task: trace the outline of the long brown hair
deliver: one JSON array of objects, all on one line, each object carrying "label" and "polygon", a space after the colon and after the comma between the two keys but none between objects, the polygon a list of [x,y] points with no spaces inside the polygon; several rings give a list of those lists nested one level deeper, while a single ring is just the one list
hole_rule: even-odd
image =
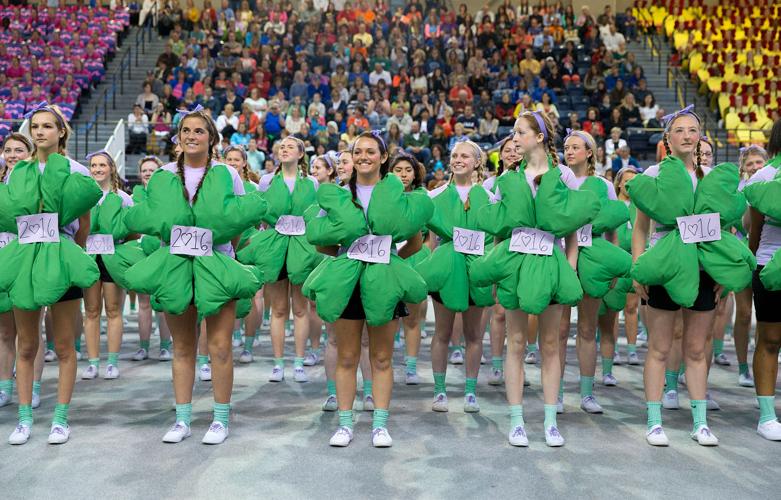
[{"label": "long brown hair", "polygon": [[[33,112],[29,117],[30,123],[31,123],[34,116],[42,112],[48,112],[54,115],[58,130],[64,132],[63,136],[58,139],[58,153],[61,154],[65,151],[69,139],[72,132],[72,130],[68,122],[61,109],[55,104],[49,104]],[[37,146],[34,146],[32,153],[34,156],[37,152]]]},{"label": "long brown hair", "polygon": [[[296,144],[301,155],[298,163],[298,167],[302,177],[308,177],[307,167],[307,163],[305,155],[305,146],[304,142],[300,139],[291,135],[286,136],[286,137],[279,141],[279,145],[286,140],[293,140]],[[281,171],[282,167],[281,162],[275,171],[275,175]]]},{"label": "long brown hair", "polygon": [[[359,139],[364,138],[373,139],[377,144],[381,155],[388,155],[387,147],[379,132],[377,131],[365,131],[357,136],[350,146],[350,150],[351,156],[355,145]],[[357,182],[357,168],[354,167],[348,184],[352,195],[353,203],[357,205],[357,190],[356,186]],[[387,174],[389,170],[389,158],[386,157],[386,159],[380,166],[380,178],[383,179]]]},{"label": "long brown hair", "polygon": [[392,172],[396,165],[402,161],[406,161],[412,166],[414,175],[413,179],[407,191],[412,191],[423,186],[425,179],[425,169],[417,159],[411,154],[400,148],[398,148],[396,153],[390,161],[388,171]]},{"label": "long brown hair", "polygon": [[121,183],[116,163],[111,154],[105,151],[102,151],[88,156],[90,165],[93,158],[97,156],[102,156],[107,159],[110,168],[111,190],[112,192],[117,193],[121,188]]},{"label": "long brown hair", "polygon": [[223,158],[227,158],[228,153],[235,151],[241,155],[243,160],[243,166],[238,172],[243,180],[258,183],[259,179],[258,174],[249,168],[247,153],[244,147],[232,145],[223,150]]},{"label": "long brown hair", "polygon": [[[23,143],[30,154],[32,154],[34,150],[34,147],[31,141],[24,135],[18,132],[14,132],[5,138],[2,144],[2,148],[4,149],[9,141],[14,140]],[[0,181],[1,183],[7,174],[9,169],[8,164],[4,162],[3,164],[2,171],[0,171]]]},{"label": "long brown hair", "polygon": [[[208,112],[202,109],[189,112],[179,122],[177,133],[177,137],[181,137],[184,122],[188,119],[193,118],[199,118],[203,120],[206,125],[206,128],[209,135],[209,143],[207,159],[207,164],[203,175],[199,183],[193,196],[192,205],[196,202],[200,190],[211,166],[211,161],[214,157],[215,152],[219,141],[219,133],[214,122]],[[185,199],[189,201],[189,194],[186,186],[184,170],[184,152],[177,157],[177,172],[181,180]]]},{"label": "long brown hair", "polygon": [[[691,111],[679,114],[673,117],[666,123],[663,135],[663,144],[665,151],[668,156],[673,155],[669,143],[669,131],[671,128],[673,123],[679,118],[686,115],[691,115],[697,120],[699,128],[701,121],[698,115]],[[704,176],[704,171],[701,162],[701,138],[697,143],[695,150],[694,157],[695,162],[694,164],[696,179],[701,180]]]}]

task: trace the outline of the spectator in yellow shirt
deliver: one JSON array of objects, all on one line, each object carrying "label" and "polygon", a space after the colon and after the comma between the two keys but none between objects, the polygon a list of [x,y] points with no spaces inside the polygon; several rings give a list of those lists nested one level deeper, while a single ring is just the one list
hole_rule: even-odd
[{"label": "spectator in yellow shirt", "polygon": [[525,58],[519,62],[519,68],[520,74],[527,78],[533,78],[539,75],[541,70],[541,63],[537,60],[534,57],[533,51],[531,49],[527,48],[525,52]]},{"label": "spectator in yellow shirt", "polygon": [[372,46],[373,42],[373,38],[371,34],[366,31],[366,24],[362,22],[359,24],[358,31],[353,37],[353,42],[360,40],[364,47],[368,48]]}]

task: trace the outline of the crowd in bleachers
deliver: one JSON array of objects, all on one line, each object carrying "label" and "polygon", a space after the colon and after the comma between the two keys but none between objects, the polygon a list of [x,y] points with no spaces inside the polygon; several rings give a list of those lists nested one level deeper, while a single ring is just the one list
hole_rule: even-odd
[{"label": "crowd in bleachers", "polygon": [[[507,1],[495,8],[470,12],[463,3],[454,12],[440,1],[410,2],[393,12],[383,0],[347,2],[236,2],[225,1],[220,8],[201,9],[189,1],[183,10],[177,2],[167,2],[158,15],[158,31],[169,41],[147,78],[129,119],[141,112],[147,121],[144,135],[143,118],[136,116],[128,152],[170,150],[171,129],[177,124],[176,110],[200,105],[212,111],[225,144],[251,145],[262,155],[272,155],[275,141],[291,133],[306,141],[309,155],[342,148],[363,129],[382,130],[391,149],[402,147],[413,153],[432,171],[457,141],[470,137],[487,147],[508,134],[516,116],[527,109],[539,110],[551,115],[563,137],[566,128],[589,130],[603,147],[616,127],[625,147],[631,147],[629,130],[658,127],[661,114],[639,66],[626,44],[637,37],[637,21],[630,10],[615,16],[610,7],[594,16],[586,6],[576,14],[571,5]],[[601,172],[608,172],[619,154],[621,148],[613,148],[601,158]],[[654,153],[650,130],[633,144],[643,152]]]},{"label": "crowd in bleachers", "polygon": [[100,82],[105,75],[105,63],[115,52],[121,35],[129,25],[129,14],[125,8],[110,9],[90,6],[85,2],[48,8],[46,1],[20,6],[9,5],[7,1],[0,5],[0,139],[11,132],[29,110],[42,101],[59,104],[68,120],[77,112],[80,97]]}]

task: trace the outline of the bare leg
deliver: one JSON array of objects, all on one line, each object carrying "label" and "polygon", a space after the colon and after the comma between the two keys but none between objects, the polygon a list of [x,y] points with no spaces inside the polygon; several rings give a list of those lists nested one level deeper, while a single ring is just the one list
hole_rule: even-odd
[{"label": "bare leg", "polygon": [[373,395],[375,402],[375,409],[387,410],[391,399],[393,384],[392,356],[394,349],[394,338],[397,328],[397,321],[392,321],[381,326],[375,327],[369,327],[369,352],[371,363],[373,386]]},{"label": "bare leg", "polygon": [[124,290],[112,283],[103,283],[103,291],[107,321],[108,353],[120,353],[123,334],[123,321],[122,312],[125,295]]},{"label": "bare leg", "polygon": [[149,296],[144,294],[138,294],[138,317],[139,339],[142,342],[147,342],[150,340],[152,332],[152,317],[153,312],[152,310]]},{"label": "bare leg", "polygon": [[321,346],[321,337],[323,322],[317,313],[314,302],[308,301],[309,332],[309,341],[312,351],[319,351]]},{"label": "bare leg", "polygon": [[561,319],[558,331],[559,339],[558,346],[559,350],[560,367],[562,375],[565,371],[565,369],[567,350],[567,344],[569,337],[571,322],[571,307],[567,306],[562,306],[562,312]]},{"label": "bare leg", "polygon": [[648,352],[644,368],[644,385],[646,401],[661,401],[665,377],[665,370],[669,363],[673,342],[673,330],[681,311],[668,311],[648,306],[646,315],[648,332]]},{"label": "bare leg", "polygon": [[173,347],[174,353],[172,367],[175,399],[177,404],[191,403],[195,373],[195,361],[198,342],[196,333],[197,323],[197,314],[194,306],[190,306],[182,315],[176,315],[166,314],[166,321],[170,328],[174,342]]},{"label": "bare leg", "polygon": [[297,358],[304,358],[306,351],[306,343],[309,336],[309,301],[303,296],[300,285],[294,285],[290,284],[290,295],[292,299],[292,308],[294,324],[295,353]]},{"label": "bare leg", "polygon": [[733,334],[735,342],[736,353],[739,365],[745,364],[747,369],[748,359],[749,331],[751,326],[752,312],[752,291],[750,287],[735,294],[736,311],[733,329]]},{"label": "bare leg", "polygon": [[[55,333],[55,350],[59,359],[58,398],[58,404],[70,404],[76,376],[77,364],[74,342],[77,331],[75,319],[79,311],[81,301],[77,299],[51,305],[52,321]],[[36,321],[36,330],[39,326]]]},{"label": "bare leg", "polygon": [[520,309],[515,310],[506,310],[505,312],[507,331],[507,356],[505,362],[505,383],[507,400],[509,405],[520,405],[523,401],[524,374],[523,365],[524,354],[526,347],[526,336],[529,326],[528,315]]},{"label": "bare leg", "polygon": [[499,304],[495,304],[493,307],[493,313],[491,318],[489,335],[490,334],[491,352],[492,358],[500,358],[503,356],[506,333],[506,316],[505,309]]},{"label": "bare leg", "polygon": [[84,307],[85,311],[84,320],[84,327],[87,346],[88,358],[92,360],[100,358],[100,319],[103,306],[102,293],[103,282],[98,281],[91,287],[84,290]]},{"label": "bare leg", "polygon": [[[11,380],[13,377],[13,368],[16,355],[16,330],[14,322],[14,316],[12,312],[0,314],[0,381],[5,380]],[[10,399],[11,394],[8,394]]]},{"label": "bare leg", "polygon": [[232,328],[236,312],[236,301],[231,301],[224,305],[217,314],[205,318],[207,329],[208,343],[213,375],[212,383],[214,394],[214,402],[219,403],[230,403],[233,383]]},{"label": "bare leg", "polygon": [[29,311],[14,309],[13,316],[18,337],[16,368],[16,379],[19,405],[30,405],[32,401],[32,394],[34,374],[34,359],[39,348],[40,338],[40,330],[41,310]]},{"label": "bare leg", "polygon": [[708,311],[702,312],[683,309],[684,333],[683,352],[686,365],[686,380],[688,392],[692,400],[705,400],[707,390],[707,376],[708,370],[706,345],[708,336],[713,330],[713,324],[715,317],[715,311]]},{"label": "bare leg", "polygon": [[343,411],[351,410],[355,399],[356,391],[356,381],[357,369],[361,354],[361,337],[364,325],[364,320],[350,320],[338,319],[334,324],[334,329],[337,346],[337,360],[335,374],[337,393],[338,410]]},{"label": "bare leg", "polygon": [[273,355],[276,360],[284,360],[285,325],[290,313],[290,303],[287,280],[281,280],[276,282],[267,284],[265,286],[271,308],[271,329],[270,327]]},{"label": "bare leg", "polygon": [[549,305],[539,317],[539,337],[538,341],[542,359],[541,374],[545,405],[556,405],[562,371],[559,357],[560,353],[560,329],[563,305]]}]

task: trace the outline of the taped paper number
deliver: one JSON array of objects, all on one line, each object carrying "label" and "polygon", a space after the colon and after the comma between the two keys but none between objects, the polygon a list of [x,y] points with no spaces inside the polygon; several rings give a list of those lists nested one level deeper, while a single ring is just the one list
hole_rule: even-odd
[{"label": "taped paper number", "polygon": [[453,243],[455,251],[460,253],[483,256],[484,255],[485,233],[481,231],[476,231],[457,227],[453,227]]},{"label": "taped paper number", "polygon": [[388,235],[366,235],[355,240],[349,248],[347,254],[348,258],[369,263],[377,263],[388,264],[390,261],[392,238]]},{"label": "taped paper number", "polygon": [[297,236],[304,235],[306,230],[305,222],[302,216],[283,215],[279,217],[275,226],[276,231],[281,234],[291,236]]},{"label": "taped paper number", "polygon": [[115,253],[115,248],[112,235],[104,234],[94,234],[88,236],[86,249],[86,253],[92,255],[106,255],[106,254],[110,255]]},{"label": "taped paper number", "polygon": [[721,229],[719,213],[710,213],[679,217],[676,218],[682,241],[687,244],[690,244],[703,242],[716,241],[721,239]]},{"label": "taped paper number", "polygon": [[509,249],[511,251],[528,254],[545,255],[552,256],[554,243],[554,234],[532,228],[527,228],[523,227],[513,229]]},{"label": "taped paper number", "polygon": [[211,230],[197,227],[173,225],[171,233],[170,253],[178,255],[201,256],[209,256],[213,255],[213,235]]},{"label": "taped paper number", "polygon": [[41,213],[32,215],[16,217],[19,239],[19,244],[44,243],[58,243],[60,240],[59,232],[58,213]]}]

